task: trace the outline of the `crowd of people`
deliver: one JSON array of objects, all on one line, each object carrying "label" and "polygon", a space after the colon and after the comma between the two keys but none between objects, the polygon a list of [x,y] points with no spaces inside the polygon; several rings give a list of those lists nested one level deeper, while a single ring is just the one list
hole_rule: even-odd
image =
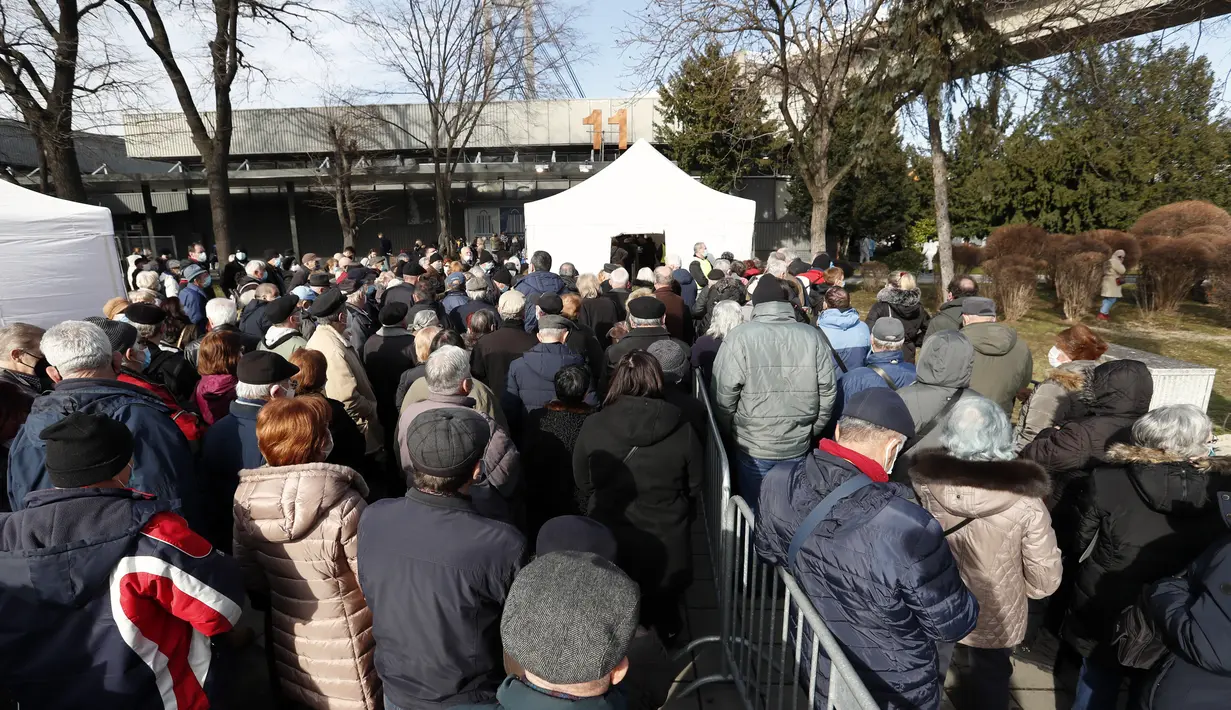
[{"label": "crowd of people", "polygon": [[[481,240],[448,256],[422,243],[396,254],[383,238],[367,253],[234,255],[214,268],[198,243],[184,261],[135,255],[126,261],[130,294],[97,306],[99,315],[42,328],[20,323],[0,328],[0,383],[7,465],[0,528],[0,693],[25,708],[224,707],[227,655],[251,642],[244,609],[261,610],[271,691],[281,708],[417,708],[456,706],[658,708],[675,675],[666,653],[681,641],[683,594],[694,578],[691,526],[698,514],[711,417],[693,391],[694,372],[706,388],[737,491],[756,512],[756,552],[794,575],[880,705],[891,710],[937,709],[952,664],[958,708],[1010,709],[1011,657],[1024,640],[1050,633],[1064,642],[1055,666],[1076,671],[1076,710],[1113,708],[1125,679],[1143,708],[1216,708],[1231,686],[1227,590],[1231,567],[1223,523],[1231,524],[1231,467],[1211,453],[1212,422],[1192,405],[1151,408],[1152,378],[1144,363],[1106,358],[1107,343],[1082,324],[1057,333],[1046,380],[1031,389],[1033,354],[968,274],[947,285],[943,306],[929,313],[912,274],[896,271],[863,316],[852,307],[843,266],[822,253],[807,261],[786,250],[743,261],[696,244],[687,260],[668,253],[630,275],[622,247],[595,273]],[[1147,669],[1132,644],[1145,635],[1157,651]],[[1028,624],[1035,600],[1046,600],[1042,625]],[[1150,634],[1124,632],[1135,618]]]}]

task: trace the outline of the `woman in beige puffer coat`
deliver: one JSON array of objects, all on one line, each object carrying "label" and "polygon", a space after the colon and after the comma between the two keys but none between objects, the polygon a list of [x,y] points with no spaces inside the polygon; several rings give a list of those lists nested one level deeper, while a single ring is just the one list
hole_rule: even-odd
[{"label": "woman in beige puffer coat", "polygon": [[258,446],[269,465],[242,471],[234,502],[234,550],[249,590],[270,600],[266,644],[272,644],[272,671],[284,700],[315,710],[369,710],[383,707],[381,685],[375,669],[371,614],[357,580],[357,530],[368,489],[362,477],[350,467],[322,463],[332,448],[328,407],[321,398],[275,399],[263,407],[257,419]]},{"label": "woman in beige puffer coat", "polygon": [[958,664],[960,684],[954,700],[958,709],[1005,710],[1010,707],[1009,681],[1012,671],[1010,659],[1013,648],[1025,638],[1028,599],[1043,599],[1056,591],[1061,580],[1061,557],[1044,499],[1050,494],[1050,480],[1045,471],[1034,462],[1013,460],[1013,433],[1006,415],[997,404],[983,397],[965,397],[953,408],[940,436],[943,449],[917,454],[909,472],[921,505],[936,518],[944,530],[963,580],[980,604],[977,628],[958,644],[954,654],[966,658]]}]

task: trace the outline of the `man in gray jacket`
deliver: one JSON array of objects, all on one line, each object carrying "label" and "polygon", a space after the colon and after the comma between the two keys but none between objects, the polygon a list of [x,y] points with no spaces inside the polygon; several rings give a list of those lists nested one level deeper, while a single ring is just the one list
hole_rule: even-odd
[{"label": "man in gray jacket", "polygon": [[836,396],[836,375],[833,355],[816,327],[796,321],[784,283],[768,274],[761,278],[752,296],[752,321],[733,329],[726,337],[714,363],[712,388],[716,419],[725,436],[736,443],[735,460],[740,493],[755,510],[762,479],[779,464],[786,472],[807,455],[830,419]]}]

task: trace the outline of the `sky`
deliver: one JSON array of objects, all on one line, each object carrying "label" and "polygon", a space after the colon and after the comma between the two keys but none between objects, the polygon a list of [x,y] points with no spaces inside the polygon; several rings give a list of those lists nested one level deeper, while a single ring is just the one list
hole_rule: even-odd
[{"label": "sky", "polygon": [[[381,92],[397,85],[397,80],[364,54],[369,45],[356,30],[339,21],[325,18],[315,23],[311,46],[290,40],[280,31],[254,37],[245,54],[264,71],[264,75],[249,75],[239,82],[233,100],[237,108],[263,108],[322,105],[332,95],[366,95],[373,100],[398,101],[399,97]],[[585,46],[572,64],[587,98],[615,98],[631,96],[648,81],[631,73],[636,57],[621,50],[618,39],[622,28],[634,27],[645,0],[605,0],[598,2],[555,0],[580,13],[573,29]],[[150,57],[128,19],[118,15],[110,17],[104,31],[140,61],[135,72],[141,92],[119,102],[129,110],[179,110],[161,68]],[[1164,37],[1168,45],[1186,44],[1208,57],[1220,83],[1223,103],[1231,102],[1231,20],[1185,26],[1155,34]],[[194,46],[195,59],[186,64],[204,69],[201,21],[191,17],[181,17],[171,27],[172,41],[178,52]],[[103,109],[87,112],[77,127],[112,133],[122,133],[121,114],[114,102]],[[347,0],[316,0],[315,5],[341,13]],[[198,94],[208,96],[208,88],[202,76],[195,77]]]}]

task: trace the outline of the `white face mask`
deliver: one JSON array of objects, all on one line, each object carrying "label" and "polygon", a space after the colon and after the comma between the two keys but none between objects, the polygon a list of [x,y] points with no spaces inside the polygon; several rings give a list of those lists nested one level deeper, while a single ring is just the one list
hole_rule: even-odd
[{"label": "white face mask", "polygon": [[895,444],[892,454],[888,458],[888,460],[885,465],[885,470],[888,474],[892,472],[897,459],[901,452],[901,445]]},{"label": "white face mask", "polygon": [[327,432],[328,438],[322,450],[322,456],[327,459],[331,454],[334,448],[334,441],[331,433]]},{"label": "white face mask", "polygon": [[236,252],[235,256],[237,260],[242,261],[246,260],[247,254],[244,252]]},{"label": "white face mask", "polygon": [[1053,346],[1048,353],[1048,361],[1051,367],[1057,367],[1071,360],[1066,353],[1065,353],[1056,346]]}]

